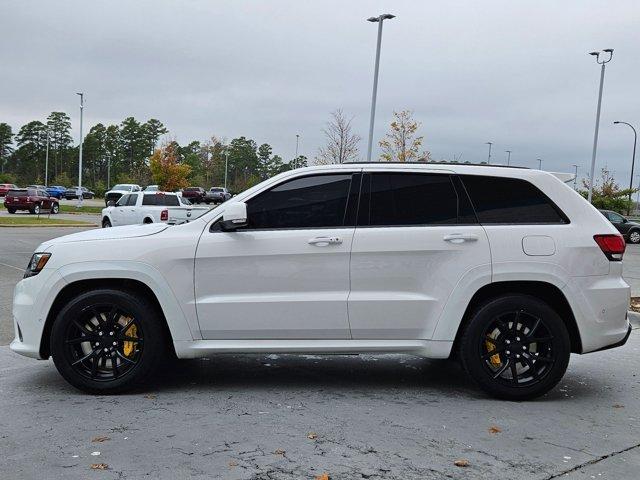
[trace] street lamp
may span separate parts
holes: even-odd
[[[371,17],[366,20],[370,22],[378,23],[378,28],[377,43],[375,63],[374,74],[373,88],[371,105],[370,122],[367,155],[367,161],[371,161],[374,125],[376,104],[377,90],[379,67],[380,54],[382,34],[383,21],[395,18],[395,16],[390,14],[383,14],[377,17]]]
[[[509,150],[504,151],[508,154],[507,161],[507,166],[511,165],[510,164],[510,159],[512,151],[510,150]]]
[[[491,162],[491,151],[493,143],[493,142],[488,141],[490,142],[486,142],[485,144],[489,145],[488,155],[488,159],[487,163],[490,164]]]
[[[631,190],[633,187],[634,168],[636,148],[637,138],[637,133],[635,128],[630,124],[626,122],[622,121],[614,121],[613,124],[623,124],[629,126],[633,130],[634,136],[634,141],[632,157],[632,161],[631,170],[629,200],[631,204]],[[630,205],[627,214],[630,215]]]
[[[577,181],[578,165],[576,164],[571,165],[575,168],[574,179],[574,190],[577,190]]]
[[[227,186],[228,168],[228,159],[229,155],[228,146],[225,150],[225,166],[224,185],[225,191],[227,190]]]
[[[592,157],[590,171],[588,195],[587,199],[591,204],[593,189],[596,157],[598,137],[602,96],[605,70],[605,66],[612,58],[614,49],[605,49],[601,52],[597,51],[590,52],[589,54],[596,57],[596,62],[601,65],[601,70],[597,108]],[[602,53],[603,59],[599,59]]]
[[[48,171],[49,153],[50,135],[48,127],[47,129],[46,145],[45,166],[45,186],[49,187],[48,186]]]
[[[296,134],[296,146],[295,153],[294,168],[297,168],[298,158],[299,139],[300,135],[298,134]]]
[[[82,164],[83,156],[82,158],[83,148],[83,93],[79,92],[76,94],[80,96],[80,132],[79,155],[79,165],[78,184],[78,188],[77,192],[78,196],[78,202],[77,207],[82,207],[83,196],[81,186],[82,188]]]
[[[539,164],[538,169],[541,170],[543,169],[541,167],[542,159],[540,158],[535,159],[537,160]]]

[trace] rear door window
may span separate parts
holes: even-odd
[[[544,193],[531,183],[522,179],[476,175],[461,175],[460,177],[466,188],[481,224],[558,224],[569,223],[568,218]]]
[[[135,206],[137,202],[138,194],[130,194],[128,199],[127,202],[127,206]]]
[[[459,195],[454,185],[452,177],[447,174],[439,174],[400,172],[375,172],[365,176],[363,183],[363,192],[358,219],[358,225],[369,226],[447,225],[465,223],[477,223],[466,194]]]

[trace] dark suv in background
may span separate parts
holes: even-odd
[[[56,214],[59,212],[59,203],[57,199],[50,196],[44,189],[27,188],[23,189],[13,189],[8,191],[4,200],[4,205],[9,214],[13,214],[19,210],[27,210],[33,214],[39,214],[46,211]]]
[[[608,210],[599,210],[616,228],[623,236],[628,243],[636,244],[640,243],[640,223],[629,220],[616,212]]]
[[[185,199],[186,198],[193,203],[199,204],[207,201],[206,196],[206,192],[204,188],[200,187],[188,187],[183,190],[182,195]]]

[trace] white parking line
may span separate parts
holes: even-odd
[[[0,266],[3,266],[15,269],[16,270],[23,272],[24,270],[24,268],[20,268],[9,264],[7,264],[0,262]]]

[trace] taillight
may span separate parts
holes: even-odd
[[[165,209],[161,211],[160,218],[161,221],[167,221],[168,219],[168,211],[169,210]]]
[[[604,234],[600,235],[594,235],[594,239],[607,258],[612,261],[621,261],[625,250],[626,245],[622,235],[616,234]]]
[[[26,197],[26,202],[30,202],[31,200],[29,196]]]

